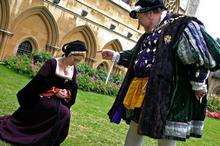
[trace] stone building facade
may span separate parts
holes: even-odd
[[[61,54],[60,47],[69,41],[80,40],[84,41],[89,49],[85,61],[86,63],[95,68],[102,66],[107,70],[109,70],[112,63],[111,61],[102,60],[101,57],[100,51],[104,49],[111,49],[119,52],[123,50],[131,49],[135,44],[137,40],[143,32],[143,28],[137,31],[137,21],[129,18],[129,12],[131,9],[131,5],[135,4],[135,0],[0,0],[0,59],[2,59],[22,53],[30,53],[36,50],[46,50],[51,52],[55,56],[60,56]],[[179,11],[180,0],[165,0],[166,5],[170,8],[176,11]],[[113,70],[116,74],[124,69],[116,65],[115,65]],[[186,10],[180,9],[183,14]]]

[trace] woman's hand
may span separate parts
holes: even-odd
[[[59,98],[64,99],[68,98],[69,95],[67,90],[65,89],[60,89],[58,93],[55,95]]]

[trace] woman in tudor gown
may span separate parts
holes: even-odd
[[[59,58],[53,58],[45,62],[44,64],[36,76],[22,89],[17,93],[18,103],[19,101],[20,106],[12,115],[0,117],[0,140],[2,140],[15,145],[24,146],[58,146],[64,141],[68,134],[69,125],[70,121],[70,107],[74,104],[77,92],[76,73],[75,64],[76,64],[85,57],[86,48],[84,43],[78,40],[65,44],[62,49],[64,53],[63,57]]]

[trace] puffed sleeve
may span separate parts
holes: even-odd
[[[178,46],[177,53],[182,63],[188,66],[188,72],[191,85],[193,90],[202,90],[206,92],[207,92],[207,86],[206,81],[208,77],[209,73],[209,68],[214,67],[215,63],[212,57],[209,52],[205,41],[201,32],[201,29],[204,29],[202,25],[201,27],[198,23],[194,22],[190,22],[185,29],[183,34],[182,35]]]

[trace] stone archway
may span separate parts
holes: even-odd
[[[117,39],[113,39],[115,40],[112,40],[105,44],[102,48],[102,50],[107,49],[113,50],[114,51],[119,52],[123,51],[122,46],[119,40]],[[118,74],[125,71],[124,70],[122,67],[121,67],[115,64],[112,71],[113,74]],[[108,62],[108,66],[112,66],[112,63],[114,62],[110,61],[106,61],[107,64]],[[96,54],[98,55],[96,56],[101,56],[100,52]],[[101,60],[102,62],[102,58],[101,57],[96,60]],[[97,62],[97,64],[100,64],[100,62]]]
[[[96,38],[93,32],[89,26],[87,25],[82,25],[84,26],[79,26],[70,31],[67,35],[65,35],[61,42],[61,46],[66,43],[72,41],[76,40],[80,40],[84,42],[85,42],[86,45],[88,49],[88,51],[86,55],[86,62],[91,66],[93,66],[94,61],[95,61],[97,49],[97,43]]]
[[[8,32],[9,18],[10,12],[10,8],[8,0],[1,0],[0,3],[0,60],[2,57],[4,52],[4,48],[8,34],[9,35],[11,34]]]
[[[6,56],[12,56],[10,55],[15,54],[17,47],[18,43],[20,43],[21,38],[25,38],[32,37],[36,39],[39,44],[38,43],[39,48],[36,49],[46,49],[46,47],[54,48],[59,40],[59,32],[57,24],[53,16],[48,9],[44,6],[37,6],[28,9],[23,12],[17,17],[13,20],[11,30],[13,31],[14,35],[11,39],[7,46],[7,51],[8,55]]]
[[[107,72],[108,72],[110,68],[108,63],[105,61],[102,62],[98,65],[96,69],[99,69],[97,70],[101,69]]]
[[[22,21],[34,15],[36,15],[42,19],[42,20],[45,24],[48,30],[48,43],[52,45],[56,45],[59,39],[59,32],[57,24],[53,16],[49,10],[44,6],[37,6],[32,8],[31,8],[21,13],[14,21],[12,30],[16,29],[18,26],[18,24],[22,23]]]
[[[119,52],[123,51],[122,46],[119,40],[117,39],[115,39],[111,41],[104,45],[104,46],[102,50],[105,49],[109,49],[113,50],[117,52]]]

